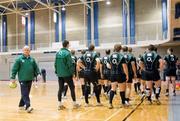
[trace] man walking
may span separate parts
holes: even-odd
[[[37,76],[37,79],[41,78],[40,77],[40,72],[35,60],[35,59],[30,56],[30,48],[28,46],[24,46],[23,50],[23,54],[16,59],[12,69],[11,78],[11,82],[14,83],[15,83],[15,78],[17,73],[18,73],[18,77],[20,85],[21,93],[21,98],[19,104],[19,109],[24,109],[25,106],[25,110],[29,113],[31,113],[33,109],[30,104],[30,100],[29,96],[31,88],[33,78]]]
[[[58,77],[59,88],[58,95],[58,99],[59,103],[58,110],[62,110],[66,108],[65,107],[62,103],[62,93],[64,88],[64,84],[65,82],[67,83],[69,87],[71,92],[71,96],[73,101],[73,106],[74,108],[78,108],[79,106],[80,105],[76,103],[75,88],[73,80],[74,69],[75,69],[71,56],[71,52],[68,50],[69,46],[69,41],[66,40],[62,43],[63,47],[58,53],[57,51],[54,67],[55,65],[55,72]]]

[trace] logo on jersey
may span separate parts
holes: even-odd
[[[147,59],[147,62],[152,62],[152,57],[147,57],[146,61]]]
[[[92,62],[91,58],[91,54],[87,54],[87,58],[86,59],[85,58],[86,62],[91,63]]]
[[[118,59],[117,55],[116,54],[112,55],[112,57],[114,59],[111,60],[112,64],[117,65],[118,63],[117,59]]]
[[[104,57],[103,62],[105,64],[107,64],[108,57]]]
[[[175,55],[170,55],[170,61],[175,61],[174,56]]]
[[[147,56],[146,62],[147,61],[148,62],[152,62],[152,53],[148,53]]]

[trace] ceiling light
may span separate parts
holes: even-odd
[[[108,5],[112,4],[111,3],[110,0],[107,0],[106,3]]]
[[[66,9],[63,5],[62,10],[63,11],[67,10]]]

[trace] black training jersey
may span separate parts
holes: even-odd
[[[109,59],[109,62],[111,66],[111,74],[120,74],[124,73],[123,69],[122,64],[125,64],[126,63],[125,59],[123,55],[117,52],[113,52],[115,53],[112,53]]]
[[[130,75],[134,75],[133,74],[132,62],[136,63],[135,62],[135,59],[132,54],[127,53],[123,53],[125,60],[128,68],[128,72]]]
[[[159,59],[161,59],[161,57],[155,52],[149,52],[145,53],[141,58],[141,61],[144,62],[146,72],[147,71],[151,71],[158,70],[159,66]]]
[[[71,56],[73,65],[75,69],[74,69],[76,73],[77,60],[77,57],[73,55]]]
[[[71,57],[72,59],[73,64],[75,64],[76,66],[77,61],[77,57],[72,55]]]
[[[175,55],[171,54],[167,55],[164,57],[165,62],[166,60],[167,65],[167,69],[176,69],[176,64],[178,59]]]
[[[81,58],[81,60],[84,64],[87,70],[88,68],[88,70],[91,69],[89,70],[94,70],[96,65],[96,58],[98,58],[97,54],[96,53],[96,52],[87,51]]]
[[[107,63],[109,63],[109,56],[107,55],[105,56],[101,59],[102,68],[103,74],[109,74],[110,69],[108,68],[107,67]]]

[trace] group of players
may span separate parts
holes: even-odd
[[[164,72],[166,79],[166,96],[170,95],[169,94],[169,83],[171,82],[173,86],[173,93],[174,97],[176,94],[175,90],[176,86],[175,82],[176,80],[176,64],[178,59],[173,53],[173,49],[169,48],[167,51],[167,55],[163,58],[157,53],[157,49],[154,45],[149,45],[149,46],[144,54],[137,59],[132,53],[132,48],[125,46],[122,47],[120,44],[114,45],[113,53],[109,50],[105,50],[106,56],[100,57],[100,53],[96,53],[94,45],[90,45],[87,51],[81,51],[82,54],[78,59],[75,55],[75,51],[73,50],[71,51],[73,63],[74,63],[76,72],[74,74],[74,78],[78,78],[81,82],[82,96],[85,100],[85,105],[86,107],[90,106],[89,102],[89,98],[91,91],[91,85],[93,85],[93,92],[97,100],[97,106],[102,106],[100,97],[103,87],[104,93],[109,100],[109,109],[113,109],[113,99],[115,94],[117,95],[118,92],[121,98],[122,107],[126,107],[130,106],[130,97],[132,90],[132,84],[134,84],[134,88],[136,93],[141,94],[142,99],[147,99],[150,105],[152,102],[152,93],[155,97],[155,103],[161,104],[159,99],[161,90],[161,81],[160,72]],[[68,86],[66,82],[64,86],[63,96],[66,97]],[[117,87],[119,90],[117,92]]]

